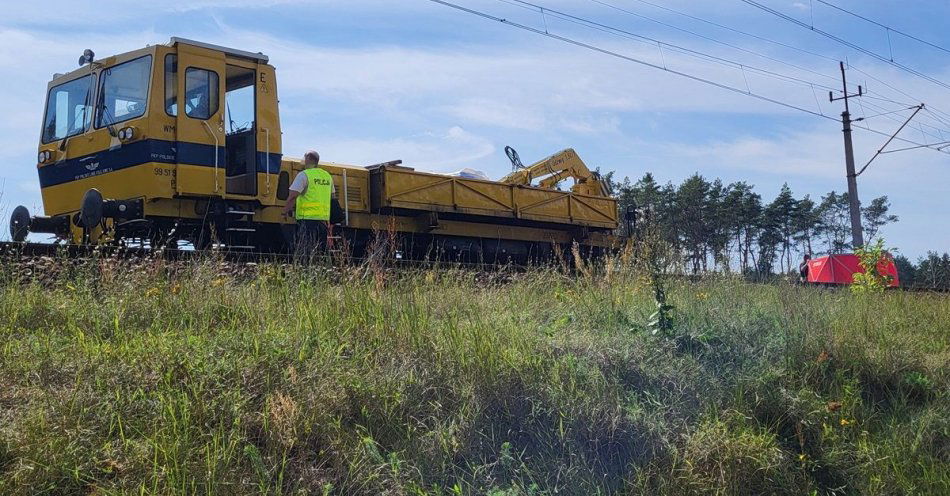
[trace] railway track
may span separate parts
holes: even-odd
[[[294,260],[291,255],[242,251],[214,250],[199,250],[168,248],[157,250],[146,247],[132,247],[110,246],[75,245],[44,243],[36,243],[0,242],[0,256],[7,258],[59,257],[66,259],[111,258],[127,259],[159,257],[170,260],[196,260],[204,258],[215,257],[232,262],[264,262],[268,261],[279,262],[290,262]]]
[[[233,264],[242,264],[246,265],[268,263],[285,264],[298,263],[300,259],[291,254],[252,252],[221,249],[201,250],[168,248],[157,250],[146,247],[136,247],[73,245],[45,243],[0,242],[0,260],[19,261],[41,258],[71,260],[113,259],[126,260],[143,260],[159,258],[170,261],[188,261],[211,260]],[[476,262],[424,261],[389,259],[386,265],[396,268],[459,268],[487,272],[522,270],[526,268],[524,265],[480,263]],[[920,293],[937,293],[950,294],[949,288],[914,287],[899,287],[901,291]],[[676,278],[695,282],[715,279],[718,275],[683,275]],[[368,258],[350,257],[346,261],[354,266],[368,262]],[[826,286],[831,289],[840,289],[840,286]],[[760,282],[764,284],[774,284],[774,282]]]
[[[113,259],[128,261],[158,259],[170,261],[200,261],[205,260],[240,265],[247,265],[271,263],[278,264],[311,263],[318,260],[308,260],[289,253],[276,253],[221,249],[200,250],[175,248],[154,249],[147,247],[134,247],[17,242],[0,242],[0,260],[14,262],[39,259],[72,261]],[[415,269],[446,268],[459,268],[488,272],[523,270],[526,266],[514,264],[485,263],[462,261],[428,260],[411,260],[398,257],[358,257],[348,256],[339,260],[349,265],[356,266],[376,261],[391,268]]]

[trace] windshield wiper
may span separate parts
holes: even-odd
[[[106,127],[110,135],[110,136],[114,137],[118,136],[113,123],[115,119],[113,114],[104,101],[100,101],[97,107],[97,112],[106,112],[113,117],[102,116],[109,120],[106,124]]]
[[[87,110],[90,106],[90,101],[92,97],[92,92],[91,88],[87,90],[83,105],[83,132],[88,131],[88,126],[90,126],[86,124],[86,114]],[[62,153],[66,150],[69,139],[72,136],[67,133],[67,136],[63,138],[60,144],[59,149]],[[90,117],[90,125],[91,123],[91,115]],[[112,134],[112,130],[110,130],[110,134]],[[73,133],[76,134],[83,134],[81,133]]]

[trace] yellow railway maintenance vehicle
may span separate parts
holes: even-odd
[[[229,250],[284,251],[293,246],[294,222],[281,216],[291,180],[302,167],[302,161],[282,156],[276,71],[265,55],[172,37],[171,42],[97,60],[91,51],[85,51],[78,70],[54,77],[49,84],[38,150],[38,170],[45,216],[32,216],[22,205],[13,211],[10,228],[13,241],[23,241],[30,232],[54,234],[61,241],[78,244],[118,244],[147,239],[154,243],[190,242],[199,250],[212,245]],[[572,149],[523,168],[514,151],[508,150],[516,171],[499,182],[415,171],[397,161],[366,167],[321,162],[334,178],[341,206],[334,233],[358,254],[380,232],[400,242],[398,249],[408,257],[432,256],[477,257],[483,260],[520,259],[576,243],[593,252],[617,245],[619,220],[616,200],[611,198],[599,177],[591,173]],[[570,177],[576,181],[571,191],[556,190],[557,184]]]

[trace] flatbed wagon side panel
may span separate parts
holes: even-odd
[[[511,187],[505,184],[463,179],[449,176],[416,172],[406,169],[386,169],[384,200],[386,206],[427,210],[433,209],[466,212],[481,215],[505,217],[515,217],[515,212],[512,202]]]
[[[408,169],[383,167],[374,172],[373,186],[380,189],[373,192],[379,208],[388,207],[443,212],[454,212],[492,217],[515,218],[557,223],[581,227],[591,227],[614,229],[618,226],[616,200],[545,189],[417,172]]]
[[[536,188],[517,187],[515,191],[520,217],[533,220],[564,223],[573,225],[616,229],[618,225],[616,200],[611,198],[582,195],[566,192]]]

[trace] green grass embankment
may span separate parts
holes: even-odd
[[[106,261],[78,268],[41,283],[5,270],[0,287],[0,494],[235,494],[250,493],[297,494],[950,494],[950,298],[897,292],[859,297],[845,292],[729,281],[673,284],[668,294],[676,307],[673,336],[653,335],[645,326],[654,308],[651,291],[633,270],[570,278],[541,268],[525,274],[488,276],[449,270],[395,275],[363,268],[332,276],[320,271],[290,273],[278,267],[260,267],[255,276],[230,277],[211,262],[168,273],[162,261],[131,268]]]

